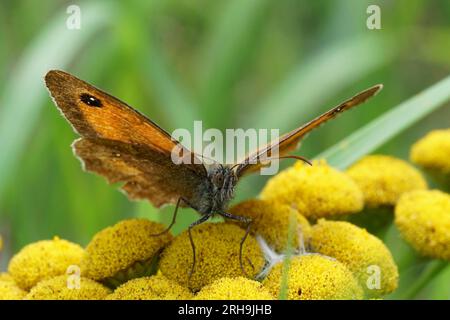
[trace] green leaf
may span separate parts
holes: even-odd
[[[363,156],[375,150],[389,140],[424,117],[445,104],[450,98],[450,75],[444,79],[385,113],[316,157],[319,159],[325,158],[330,165],[342,169],[347,167]]]
[[[53,19],[49,25],[30,45],[25,51],[4,89],[3,93],[0,97],[0,145],[2,149],[2,155],[0,159],[0,199],[8,182],[16,168],[19,159],[26,150],[27,141],[31,136],[37,124],[44,99],[49,99],[44,85],[43,78],[47,71],[54,68],[63,68],[69,64],[93,35],[110,21],[110,7],[102,2],[88,2],[81,4],[82,12],[82,22],[80,30],[69,30],[66,26],[67,13],[61,9],[60,13]]]
[[[420,292],[438,275],[448,266],[448,262],[443,260],[430,260],[426,265],[424,269],[419,276],[414,279],[414,282],[406,292],[402,296],[398,297],[405,300],[411,300],[417,297]]]

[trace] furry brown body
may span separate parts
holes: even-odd
[[[228,167],[218,164],[208,170],[208,179],[203,180],[199,187],[197,194],[198,196],[190,203],[192,207],[202,214],[207,215],[216,213],[220,214],[226,211],[229,202],[234,196],[234,189],[238,179],[235,173]]]

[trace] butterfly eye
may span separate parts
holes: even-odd
[[[213,183],[218,187],[222,187],[223,183],[223,175],[221,174],[216,174],[213,179]]]
[[[84,93],[80,95],[80,100],[84,103],[92,107],[102,107],[102,104],[100,100],[89,94],[85,93]]]

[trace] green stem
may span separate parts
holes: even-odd
[[[288,292],[289,272],[292,256],[294,252],[294,247],[292,243],[294,238],[294,235],[297,229],[296,224],[297,222],[294,215],[291,215],[290,218],[288,236],[288,241],[285,253],[282,269],[281,280],[280,285],[279,300],[288,300]]]
[[[413,299],[427,286],[433,278],[434,278],[444,269],[448,266],[448,261],[439,260],[435,261],[431,261],[425,268],[418,279],[415,281],[414,285],[401,296],[402,299],[409,300]]]

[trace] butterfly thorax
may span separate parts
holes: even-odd
[[[208,178],[198,187],[200,188],[199,197],[197,203],[197,209],[201,214],[218,213],[226,210],[228,203],[234,196],[234,189],[238,179],[235,173],[231,168],[219,164],[213,167],[208,170]]]

